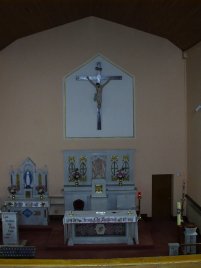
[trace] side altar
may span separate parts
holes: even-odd
[[[19,225],[48,225],[48,209],[49,205],[48,194],[48,173],[47,168],[41,169],[37,168],[35,163],[29,158],[26,158],[20,167],[16,169],[12,169],[10,173],[10,184],[8,187],[9,195],[8,199],[4,201],[4,207],[5,211],[10,212],[17,212]]]
[[[83,241],[88,241],[88,243],[105,243],[113,241],[116,243],[122,243],[123,241],[129,244],[138,243],[138,218],[136,214],[136,189],[134,181],[134,150],[101,150],[97,151],[79,150],[71,150],[69,151],[64,151],[64,192],[65,212],[64,219],[65,243],[71,244],[78,243],[83,243]],[[80,220],[83,216],[82,213],[84,213],[84,218],[90,217],[90,215],[99,221],[99,217],[101,216],[101,222],[103,215],[113,217],[119,215],[127,219],[129,215],[130,211],[132,211],[132,215],[129,219],[133,216],[132,227],[125,221],[124,223],[115,221],[115,225],[111,227],[111,223],[107,225],[106,219],[110,217],[104,217],[104,221],[102,223],[106,229],[111,230],[110,234],[107,234],[108,239],[105,239],[105,232],[101,234],[101,232],[94,234],[93,238],[83,240],[83,238],[76,235],[76,231],[78,227],[77,223],[73,221],[69,221],[73,219],[69,215],[79,216],[75,212],[80,215]],[[125,234],[123,239],[121,234],[115,236],[115,239],[111,239],[118,228],[120,229],[124,228]],[[83,224],[83,221],[80,222],[79,228],[83,229],[84,228],[90,232],[91,225],[87,226]],[[96,229],[100,222],[94,221],[95,227],[91,227]],[[81,209],[83,211],[76,212]],[[136,231],[128,231],[132,229]]]

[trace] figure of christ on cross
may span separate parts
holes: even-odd
[[[102,97],[102,93],[103,89],[110,81],[111,80],[122,80],[122,76],[102,76],[101,73],[102,69],[101,64],[101,62],[97,62],[95,69],[97,71],[97,75],[95,76],[76,76],[76,80],[87,80],[95,87],[96,91],[94,97],[94,101],[96,101],[97,105],[97,130],[101,130],[102,129],[101,124],[101,115]],[[103,81],[105,81],[104,83],[100,83]],[[97,82],[92,82],[95,81]]]
[[[95,83],[87,77],[90,83],[96,88],[96,92],[94,96],[94,101],[96,101],[97,105],[97,129],[100,130],[101,130],[101,113],[102,97],[102,91],[105,85],[109,83],[110,79],[109,77],[108,79],[104,84],[96,83]]]

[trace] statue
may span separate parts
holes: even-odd
[[[102,91],[105,85],[109,83],[110,79],[109,77],[108,79],[104,84],[96,83],[95,83],[87,77],[90,83],[96,88],[96,92],[94,96],[94,101],[98,102],[97,103],[97,108],[100,109],[101,109],[102,99]]]
[[[26,171],[24,179],[25,181],[25,188],[31,188],[32,179],[31,176],[31,172],[30,171]]]
[[[102,91],[105,85],[109,83],[110,79],[109,77],[108,80],[103,84],[101,84],[97,82],[95,83],[87,77],[90,83],[96,88],[96,92],[94,96],[94,101],[98,102],[97,103],[97,129],[100,130],[101,130],[101,113],[102,97]]]
[[[97,103],[97,129],[100,130],[101,130],[101,115],[102,97],[102,92],[104,87],[108,84],[110,80],[122,80],[122,76],[102,76],[101,73],[102,69],[101,64],[101,62],[97,62],[95,69],[97,71],[97,75],[95,76],[76,76],[76,80],[87,80],[95,87],[96,91],[95,95],[94,96],[94,101],[98,102]],[[100,82],[105,81],[103,84]],[[97,82],[92,82],[95,81]]]

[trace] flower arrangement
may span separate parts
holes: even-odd
[[[81,177],[81,175],[77,167],[72,174],[73,182],[74,180],[76,186],[77,185],[79,184],[79,181]]]
[[[123,168],[119,170],[118,170],[116,174],[117,179],[122,179],[126,178],[126,173],[125,173]]]
[[[12,185],[8,187],[8,190],[10,194],[15,195],[19,189],[16,185]]]
[[[39,195],[43,195],[46,191],[46,187],[43,185],[40,185],[36,186],[36,189]]]
[[[116,174],[116,180],[120,181],[119,182],[119,185],[122,185],[122,181],[126,178],[126,173],[123,168],[121,169],[119,169]]]

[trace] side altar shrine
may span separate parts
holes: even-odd
[[[4,213],[9,212],[16,213],[17,219],[19,225],[48,225],[48,209],[49,205],[48,196],[48,175],[47,168],[41,169],[37,168],[35,163],[29,158],[26,158],[20,167],[16,169],[12,169],[10,173],[10,182],[8,188],[9,197],[4,203]]]
[[[10,175],[10,180],[8,188],[8,192],[9,194],[8,199],[4,201],[3,211],[1,211],[2,225],[2,231],[3,245],[0,245],[0,258],[34,258],[36,253],[36,246],[26,246],[26,240],[20,241],[19,236],[19,225],[48,225],[48,209],[49,205],[48,196],[48,184],[47,186],[48,175],[47,168],[42,169],[38,169],[33,161],[28,157],[22,164],[19,168],[11,170]]]
[[[86,151],[88,150],[78,151],[64,151],[64,192],[65,212],[63,220],[64,228],[64,242],[69,245],[80,244],[100,244],[115,243],[138,244],[138,217],[136,213],[136,189],[134,181],[134,150]]]

